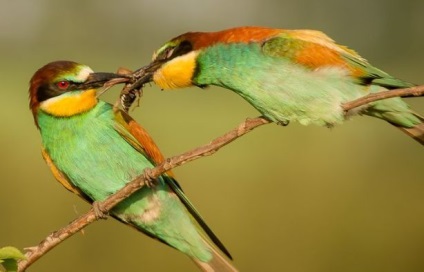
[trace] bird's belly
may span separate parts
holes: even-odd
[[[264,115],[275,122],[297,121],[303,124],[331,125],[343,122],[344,114],[341,104],[367,94],[366,88],[354,82],[347,70],[342,67],[323,67],[314,70],[299,64],[287,58],[271,56],[264,53],[262,48],[253,42],[249,45],[241,44],[236,44],[229,46],[217,46],[208,49],[207,54],[199,55],[199,62],[203,65],[195,79],[198,85],[216,85],[232,90],[240,95]]]
[[[354,84],[347,76],[338,71],[333,69],[326,71],[307,72],[301,71],[288,71],[270,76],[269,72],[263,80],[247,82],[242,88],[235,89],[236,92],[244,98],[265,116],[275,122],[279,122],[296,121],[304,125],[313,124],[324,126],[330,126],[341,123],[345,120],[345,115],[342,107],[342,103],[361,97],[367,93],[363,86]]]

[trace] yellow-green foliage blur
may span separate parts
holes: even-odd
[[[294,124],[284,127],[269,125],[259,128],[215,154],[176,169],[177,177],[189,197],[234,256],[236,266],[243,271],[340,272],[357,271],[424,271],[424,148],[383,121],[367,117],[356,117],[342,126],[331,129]],[[424,84],[424,33],[423,26],[424,2],[409,0],[377,1],[256,0],[106,1],[0,0],[0,71],[1,87],[0,246],[12,245],[21,248],[35,245],[47,235],[88,210],[88,205],[67,191],[55,181],[40,155],[40,138],[28,109],[28,82],[34,71],[48,62],[61,59],[72,60],[89,65],[96,71],[115,71],[120,65],[134,70],[149,62],[153,51],[167,40],[183,32],[199,30],[210,31],[244,25],[258,25],[283,28],[309,28],[322,30],[340,43],[350,46],[376,66],[400,78],[416,83]],[[229,91],[214,87],[203,90],[195,88],[171,92],[160,92],[156,86],[147,86],[140,106],[131,113],[154,137],[166,156],[172,156],[208,142],[235,126],[246,118],[259,115],[248,103]],[[184,255],[113,220],[95,222],[35,263],[29,271],[196,271],[196,267]],[[424,114],[424,99],[409,99],[415,110]],[[120,89],[114,87],[103,99],[114,103]]]

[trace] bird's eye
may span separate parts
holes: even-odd
[[[60,81],[56,83],[57,87],[61,89],[67,89],[69,86],[70,85],[68,81]]]

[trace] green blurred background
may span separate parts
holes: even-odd
[[[382,121],[366,117],[357,117],[342,126],[331,129],[294,124],[284,127],[269,125],[256,130],[210,157],[193,162],[175,170],[177,176],[188,195],[233,254],[236,267],[244,271],[424,271],[424,212],[423,147]],[[424,83],[424,35],[423,26],[424,0],[367,0],[347,1],[325,0],[254,0],[106,1],[0,0],[0,76],[2,85],[1,132],[0,246],[11,245],[22,248],[35,245],[47,235],[88,210],[89,206],[66,190],[54,180],[40,155],[40,138],[28,109],[27,89],[29,80],[36,69],[53,60],[66,59],[88,64],[96,71],[114,71],[120,66],[135,69],[149,62],[152,52],[165,41],[181,33],[192,30],[212,31],[242,25],[259,25],[283,28],[309,28],[322,30],[342,44],[349,45],[375,65],[396,76],[415,83]],[[148,129],[167,156],[175,155],[205,143],[234,127],[246,118],[259,115],[252,107],[233,93],[219,88],[192,89],[176,92],[160,92],[155,86],[146,88],[141,107],[132,112],[133,116]],[[196,271],[196,267],[181,254],[110,219],[95,223],[59,246],[33,265],[30,271]],[[416,110],[424,114],[424,99],[408,99]],[[114,103],[120,89],[115,88],[102,98]]]

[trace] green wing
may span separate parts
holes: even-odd
[[[396,78],[381,70],[374,67],[358,54],[354,51],[346,47],[337,44],[322,32],[310,30],[284,30],[281,34],[263,42],[262,47],[264,54],[275,57],[281,57],[312,70],[318,69],[324,67],[339,67],[347,70],[352,77],[358,84],[365,85],[373,84],[382,86],[389,89],[411,87],[415,85]]]
[[[115,111],[115,129],[127,142],[151,161],[153,165],[157,165],[163,162],[165,159],[156,144],[144,128],[143,128],[127,114],[120,110]],[[184,205],[192,216],[215,245],[225,254],[231,259],[232,259],[231,255],[219,239],[208,226],[203,218],[193,205],[185,195],[181,187],[173,177],[173,173],[169,170],[163,177],[165,181],[172,190]]]
[[[86,201],[92,204],[92,200],[83,192],[77,187],[72,184],[69,179],[67,175],[60,170],[54,163],[50,156],[44,148],[42,150],[42,155],[46,163],[50,169],[57,181],[61,184],[68,190],[77,195]]]
[[[167,181],[169,185],[172,189],[177,195],[187,209],[196,221],[201,227],[205,232],[211,240],[228,258],[232,260],[232,256],[231,255],[224,245],[209,227],[203,218],[193,205],[185,195],[182,190],[177,181],[172,178],[166,178]]]

